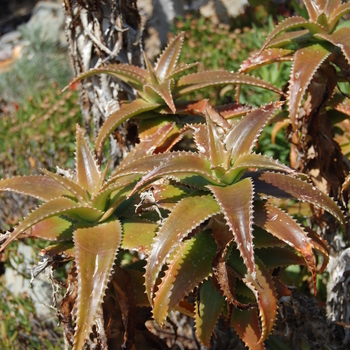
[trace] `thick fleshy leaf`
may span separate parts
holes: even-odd
[[[287,30],[299,28],[304,28],[308,29],[311,33],[323,33],[326,31],[323,27],[316,23],[310,22],[302,17],[296,16],[295,17],[291,17],[286,19],[282,22],[277,25],[268,36],[260,50],[259,54],[265,49],[276,36]]]
[[[245,344],[250,350],[265,350],[264,342],[258,342],[261,338],[261,331],[259,322],[258,313],[256,308],[253,308],[249,310],[241,310],[235,309],[233,313],[232,323],[231,323],[233,327]]]
[[[145,279],[146,290],[150,300],[153,298],[153,287],[160,271],[165,261],[167,255],[174,251],[183,239],[198,226],[212,216],[220,212],[220,208],[211,195],[206,195],[202,196],[190,196],[181,200],[173,210],[159,231],[152,245],[152,249],[147,260]]]
[[[74,343],[73,349],[82,349],[84,344],[90,333],[93,325],[95,321],[97,312],[99,312],[107,284],[112,268],[116,253],[120,244],[122,232],[121,223],[117,220],[113,220],[93,226],[84,228],[78,228],[74,234],[74,240],[76,252],[75,260],[78,274],[78,294],[76,304],[76,315]]]
[[[298,122],[297,122],[299,110],[304,94],[308,86],[316,71],[327,58],[330,54],[329,50],[318,44],[317,44],[299,49],[296,53],[289,83],[289,114],[294,130],[297,129]]]
[[[209,159],[210,157],[209,147],[208,142],[208,133],[207,126],[204,124],[192,124],[187,127],[193,130],[193,138],[196,145],[196,147],[199,153],[203,155],[205,158]]]
[[[153,110],[157,108],[159,104],[150,103],[141,99],[137,99],[129,104],[123,105],[121,109],[110,115],[101,128],[95,142],[95,146],[97,154],[100,158],[102,152],[102,148],[104,143],[111,133],[121,124],[128,119],[143,112]]]
[[[181,50],[184,39],[184,33],[181,33],[171,41],[166,48],[159,58],[155,66],[155,70],[158,77],[161,82],[165,80],[172,73],[176,67],[178,59],[180,55]]]
[[[215,198],[219,204],[226,221],[233,235],[245,264],[252,275],[255,276],[255,264],[253,246],[253,236],[252,232],[253,212],[252,206],[254,195],[253,185],[251,179],[247,178],[232,185],[224,187],[212,186],[207,186],[214,195]]]
[[[306,41],[306,40],[311,38],[312,36],[309,31],[306,29],[304,30],[300,30],[289,32],[284,33],[276,37],[268,44],[263,52],[270,48],[279,48],[291,45],[292,44],[299,41]]]
[[[247,75],[240,73],[234,73],[226,71],[209,71],[205,72],[197,73],[190,74],[180,78],[177,83],[177,86],[174,92],[174,96],[180,97],[203,88],[211,86],[233,84],[245,84],[254,86],[259,87],[270,90],[279,94],[283,95],[283,92],[269,83],[266,82],[258,78]]]
[[[128,219],[122,219],[123,234],[122,249],[137,250],[145,254],[148,254],[158,226],[158,224],[153,222],[136,218],[132,218]]]
[[[334,29],[337,25],[339,21],[343,16],[349,12],[350,12],[350,3],[348,2],[346,2],[342,4],[335,10],[334,10],[329,19],[329,26],[328,26],[330,31],[333,31]]]
[[[293,50],[277,48],[270,48],[265,50],[259,55],[255,55],[249,58],[241,64],[240,68],[240,72],[245,73],[249,71],[263,66],[269,64],[276,62],[287,61],[292,61],[293,59],[294,52]]]
[[[198,339],[206,346],[210,346],[210,340],[214,327],[221,312],[225,303],[224,297],[216,290],[212,283],[210,279],[204,281],[200,288],[200,296],[198,304],[196,308],[196,314],[195,318],[196,332]]]
[[[161,104],[165,103],[170,109],[174,114],[176,112],[176,108],[173,99],[171,91],[171,87],[174,83],[172,79],[168,80],[163,83],[159,85],[145,85],[144,87],[144,91],[145,93],[152,103],[157,103]]]
[[[142,92],[143,85],[148,83],[148,75],[146,71],[141,68],[134,66],[123,64],[114,64],[90,70],[80,75],[76,78],[72,80],[71,85],[81,80],[95,75],[102,74],[106,74],[114,77],[119,79],[128,84],[137,90]]]
[[[217,107],[217,110],[220,114],[223,117],[227,120],[230,121],[230,120],[234,121],[235,119],[240,118],[248,114],[252,109],[252,107],[248,105],[243,105],[236,103],[232,103],[234,104],[230,104]]]
[[[343,53],[348,63],[350,64],[350,44],[349,40],[350,34],[350,28],[348,27],[344,27],[340,29],[331,34],[317,34],[314,36],[328,41],[334,45],[340,48],[340,49]]]
[[[101,188],[103,179],[95,158],[89,145],[85,137],[82,128],[81,130],[77,124],[76,137],[76,167],[77,181],[78,185],[88,191],[90,195],[95,195],[99,190]]]
[[[72,193],[60,184],[53,179],[46,176],[34,175],[30,176],[18,176],[6,179],[0,179],[0,191],[9,191],[19,193],[25,195],[31,196],[46,202],[54,198],[65,196],[72,196]]]
[[[308,202],[325,210],[332,214],[343,226],[345,223],[345,219],[343,213],[335,202],[328,196],[310,184],[297,178],[282,174],[267,172],[262,174],[249,174],[252,178],[253,176],[255,188],[257,193],[265,193],[265,194],[280,198],[295,198],[303,202]],[[270,187],[266,185],[270,183]]]
[[[274,282],[271,276],[268,271],[263,265],[261,261],[257,258],[256,272],[256,276],[254,279],[250,274],[246,274],[245,283],[253,292],[256,296],[257,302],[258,300],[260,318],[261,320],[261,336],[258,343],[263,342],[268,336],[271,332],[275,322],[277,314],[277,306],[276,291],[274,286]]]
[[[297,255],[292,251],[284,248],[275,247],[273,248],[267,248],[255,249],[255,254],[264,264],[267,269],[273,269],[279,267],[287,266],[292,265],[305,265],[305,261],[301,257]]]
[[[231,158],[233,162],[242,155],[246,153],[251,153],[252,150],[263,128],[276,110],[280,105],[280,103],[276,103],[272,104],[269,104],[258,109],[254,110],[239,121],[227,135],[224,140],[225,145],[227,150],[231,152]]]
[[[47,256],[55,258],[60,262],[65,262],[71,260],[75,257],[75,250],[73,241],[63,241],[56,244],[53,244],[41,250],[39,253],[42,256]]]
[[[253,153],[251,154],[245,154],[238,158],[234,164],[234,165],[225,175],[222,179],[226,183],[232,183],[236,178],[240,174],[245,170],[251,168],[262,168],[265,170],[273,170],[286,172],[292,174],[297,173],[293,169],[271,158],[258,154]]]
[[[54,216],[61,215],[67,215],[73,218],[80,218],[89,221],[96,221],[101,217],[103,213],[99,211],[89,207],[85,207],[67,198],[56,198],[42,205],[37,209],[29,214],[15,229],[11,234],[9,238],[0,246],[0,252],[12,241],[21,233],[28,229],[34,225],[44,220]]]
[[[314,22],[316,22],[319,15],[321,14],[322,10],[319,6],[318,7],[317,0],[303,0],[303,2],[306,8],[309,15],[310,20]]]
[[[327,0],[325,5],[324,7],[324,11],[327,15],[328,19],[329,18],[331,14],[341,6],[342,0]]]
[[[162,324],[170,311],[200,282],[207,278],[212,273],[211,263],[216,251],[216,245],[209,232],[201,232],[183,243],[172,260],[159,287],[154,300],[154,304],[153,315],[156,322]]]
[[[198,66],[199,62],[195,62],[193,63],[180,65],[179,67],[175,69],[168,75],[167,74],[167,79],[172,79],[177,78],[178,75],[194,67]]]
[[[77,184],[72,180],[68,178],[51,172],[45,169],[41,169],[42,172],[48,177],[52,179],[62,186],[66,188],[70,193],[70,197],[75,197],[79,202],[83,204],[87,204],[88,200],[87,194],[86,193],[84,189]]]
[[[265,205],[265,208],[258,208],[255,212],[255,223],[257,225],[286,243],[301,253],[310,269],[313,276],[314,285],[316,288],[316,275],[314,257],[312,250],[312,246],[309,238],[304,231],[301,226],[288,215],[281,210],[270,205]]]
[[[43,239],[52,241],[71,240],[72,238],[73,230],[74,226],[72,221],[67,218],[65,218],[58,216],[54,216],[39,222],[31,227],[31,236]]]
[[[136,185],[134,189],[131,194],[135,193],[137,191],[148,183],[151,182],[160,177],[166,176],[183,177],[191,177],[195,175],[198,175],[210,183],[216,184],[220,184],[220,181],[212,175],[212,171],[210,169],[210,162],[196,153],[187,152],[174,154],[172,153],[169,154],[169,158],[162,164],[150,172],[139,181]],[[202,185],[198,183],[199,186],[202,187]]]

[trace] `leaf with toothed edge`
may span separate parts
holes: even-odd
[[[182,47],[184,39],[184,33],[182,32],[169,43],[163,52],[158,59],[155,68],[156,73],[160,81],[163,82],[167,77],[173,73],[176,67],[177,63]]]
[[[57,182],[53,179],[46,176],[36,175],[29,176],[18,176],[6,179],[0,179],[0,191],[9,191],[14,192],[25,195],[31,196],[35,198],[39,199],[45,202],[49,201],[53,198],[61,197],[66,196],[72,196],[72,193],[63,186]]]
[[[176,112],[176,108],[173,99],[171,91],[171,88],[174,83],[175,82],[171,79],[172,80],[168,80],[163,83],[159,85],[145,85],[144,87],[144,91],[148,98],[151,103],[157,103],[162,104],[164,103],[169,107],[173,114]]]
[[[84,205],[84,204],[87,205],[88,201],[87,195],[84,189],[82,188],[72,180],[66,177],[61,176],[48,171],[45,169],[41,169],[42,172],[48,177],[52,179],[64,187],[69,191],[70,191],[70,195],[71,197],[75,197],[80,203]]]
[[[245,73],[249,71],[263,66],[269,64],[276,62],[287,61],[293,61],[294,50],[275,48],[270,48],[265,50],[259,55],[255,55],[249,58],[241,64],[240,68],[240,72]]]
[[[312,34],[317,33],[325,33],[325,29],[323,27],[316,23],[310,22],[302,17],[296,16],[295,17],[291,17],[286,19],[282,22],[280,23],[274,28],[265,41],[259,52],[259,54],[265,49],[276,36],[289,29],[304,28],[308,29]]]
[[[341,4],[338,8],[333,11],[329,19],[329,23],[328,28],[329,26],[329,31],[332,32],[337,25],[339,21],[343,16],[349,12],[350,12],[350,3],[348,2]]]
[[[226,136],[224,140],[225,145],[227,150],[231,152],[231,158],[234,163],[237,158],[245,153],[251,153],[252,149],[254,146],[263,128],[276,110],[276,109],[280,107],[281,103],[272,103],[255,110],[250,113],[240,120]]]
[[[145,101],[141,99],[137,99],[129,104],[123,105],[121,109],[110,115],[101,128],[95,142],[95,146],[98,156],[101,156],[102,148],[104,143],[108,137],[117,127],[128,119],[143,112],[153,110],[157,108],[159,104],[152,103]]]
[[[144,69],[134,66],[123,64],[113,64],[107,66],[89,70],[89,71],[83,73],[74,79],[72,81],[69,85],[70,86],[75,83],[81,80],[95,75],[102,74],[106,74],[112,76],[121,80],[137,90],[138,91],[142,91],[143,85],[149,82],[149,77],[147,73]]]
[[[275,322],[277,314],[277,304],[276,291],[274,286],[274,282],[271,276],[268,271],[264,266],[260,259],[256,258],[256,277],[254,277],[248,273],[245,277],[245,283],[252,291],[255,295],[258,303],[261,323],[261,335],[258,343],[262,343],[268,336],[271,332]]]
[[[257,193],[264,193],[270,196],[281,198],[294,198],[304,202],[308,202],[327,211],[337,219],[342,224],[343,228],[345,224],[345,217],[338,205],[328,196],[319,190],[314,186],[302,180],[284,174],[269,172],[261,173],[258,172],[254,173],[249,173],[249,175],[253,180],[256,192]]]
[[[182,243],[171,262],[160,285],[153,301],[154,303],[153,315],[156,322],[161,325],[164,321],[168,313],[200,282],[209,277],[212,271],[211,264],[213,258],[215,254],[216,248],[215,242],[208,231],[204,231],[197,234],[190,239]]]
[[[58,216],[54,216],[41,221],[31,227],[30,231],[32,237],[44,239],[52,241],[71,240],[74,227],[72,220]]]
[[[263,52],[267,52],[269,48],[281,48],[281,47],[289,45],[299,41],[302,42],[312,37],[310,33],[306,28],[305,30],[301,30],[297,31],[282,33],[284,34],[279,35],[272,40],[270,42],[266,47]]]
[[[295,54],[294,62],[291,73],[289,84],[290,84],[288,97],[289,101],[289,114],[294,130],[297,128],[298,111],[305,92],[316,71],[327,58],[331,52],[319,44],[315,44],[298,50]]]
[[[120,222],[115,219],[90,227],[78,228],[74,234],[74,240],[76,255],[75,259],[78,275],[78,294],[76,304],[77,311],[76,314],[74,344],[72,349],[82,349],[86,339],[88,338],[95,320],[96,316],[100,309],[114,261],[121,240],[122,230]]]
[[[265,350],[264,342],[259,342],[259,339],[261,339],[261,331],[259,322],[258,313],[256,308],[253,308],[249,310],[241,310],[235,309],[233,313],[233,317],[231,323],[233,327],[245,344],[250,350]]]
[[[85,137],[82,129],[77,125],[76,128],[76,168],[77,182],[79,186],[88,191],[91,196],[97,193],[101,187],[104,180],[101,173],[91,149]]]
[[[344,27],[340,29],[329,35],[330,34],[316,34],[315,37],[326,40],[331,43],[335,46],[339,47],[346,59],[349,65],[350,63],[350,45],[349,41],[350,35],[350,28],[348,27]]]
[[[257,207],[255,213],[255,223],[257,225],[286,243],[301,253],[308,266],[312,273],[315,290],[316,293],[316,274],[314,258],[312,250],[311,238],[309,238],[300,225],[295,221],[286,213],[281,210],[270,205],[266,205],[263,207]]]
[[[254,86],[259,87],[270,90],[278,94],[283,95],[283,92],[274,86],[258,78],[240,73],[234,73],[226,71],[205,71],[207,72],[196,73],[190,74],[180,78],[177,82],[176,87],[174,90],[174,94],[175,98],[177,98],[206,87],[228,84],[245,84]]]
[[[167,255],[175,250],[182,240],[195,228],[212,216],[220,212],[220,208],[211,195],[205,195],[201,196],[190,196],[183,199],[174,207],[171,213],[159,231],[153,242],[151,251],[147,260],[145,279],[146,290],[151,302],[153,296],[152,293],[153,287],[157,277],[165,261]]]
[[[97,221],[103,214],[103,213],[95,209],[89,207],[85,207],[67,198],[56,198],[42,205],[37,209],[29,214],[24,219],[15,229],[11,234],[9,238],[0,246],[0,252],[12,241],[21,233],[28,229],[34,225],[44,220],[54,216],[63,215],[63,214],[73,218],[73,219],[78,218],[85,220],[89,222]]]
[[[220,185],[221,181],[215,177],[210,169],[210,162],[196,153],[189,152],[187,153],[182,153],[174,154],[170,153],[169,159],[143,177],[136,185],[131,194],[133,194],[148,183],[152,182],[158,178],[166,176],[185,177],[187,176],[198,175],[210,183]]]
[[[213,185],[207,186],[213,194],[221,209],[227,223],[233,235],[234,239],[246,265],[250,274],[255,275],[255,266],[253,246],[252,224],[253,220],[253,209],[252,205],[254,196],[254,188],[251,179],[247,178],[232,185],[224,187],[212,186]]]
[[[225,300],[223,296],[216,290],[212,283],[210,279],[204,281],[200,288],[200,295],[199,302],[195,309],[196,310],[195,321],[196,333],[199,340],[206,346],[210,346],[210,339],[216,323],[219,316],[220,315],[225,304]]]

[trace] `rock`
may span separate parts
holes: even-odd
[[[16,30],[15,30],[13,31],[12,31],[3,35],[0,39],[0,47],[1,47],[6,44],[10,44],[17,43],[19,39],[20,39],[22,35],[21,35],[20,31]]]
[[[33,282],[32,287],[30,284],[30,280],[24,277],[14,269],[10,268],[6,268],[4,278],[2,283],[15,295],[20,295],[24,292],[27,292],[32,299],[38,316],[47,319],[52,317],[52,311],[48,306],[52,304],[52,289],[50,284],[44,274],[39,275]],[[34,251],[31,247],[21,242],[18,245],[18,250],[17,252],[23,256],[23,261],[18,266],[18,271],[25,273],[29,272],[25,270],[30,266],[33,266],[36,262]]]

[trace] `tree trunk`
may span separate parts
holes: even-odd
[[[105,64],[126,63],[138,66],[143,65],[141,38],[141,20],[135,0],[64,0],[64,7],[66,22],[66,33],[72,64],[76,75],[101,66]],[[85,127],[88,131],[92,130],[95,138],[100,127],[112,112],[119,109],[119,100],[133,99],[134,95],[131,89],[116,79],[103,75],[99,75],[84,79],[81,83],[81,90],[80,103]],[[135,141],[126,122],[110,139],[111,143],[111,156],[115,163],[119,162]]]

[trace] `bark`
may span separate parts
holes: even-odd
[[[65,27],[71,60],[76,76],[92,68],[96,68],[106,64],[127,63],[138,66],[143,65],[142,54],[141,35],[142,31],[141,20],[135,0],[64,0],[64,9],[66,21]],[[95,138],[100,127],[112,112],[119,109],[119,101],[123,99],[133,99],[134,95],[131,89],[116,79],[103,75],[84,79],[81,83],[81,90],[80,103],[85,127],[88,131],[92,130]],[[129,124],[125,122],[111,138],[111,148],[112,158],[116,164],[132,146],[135,141],[133,134],[129,132]]]

